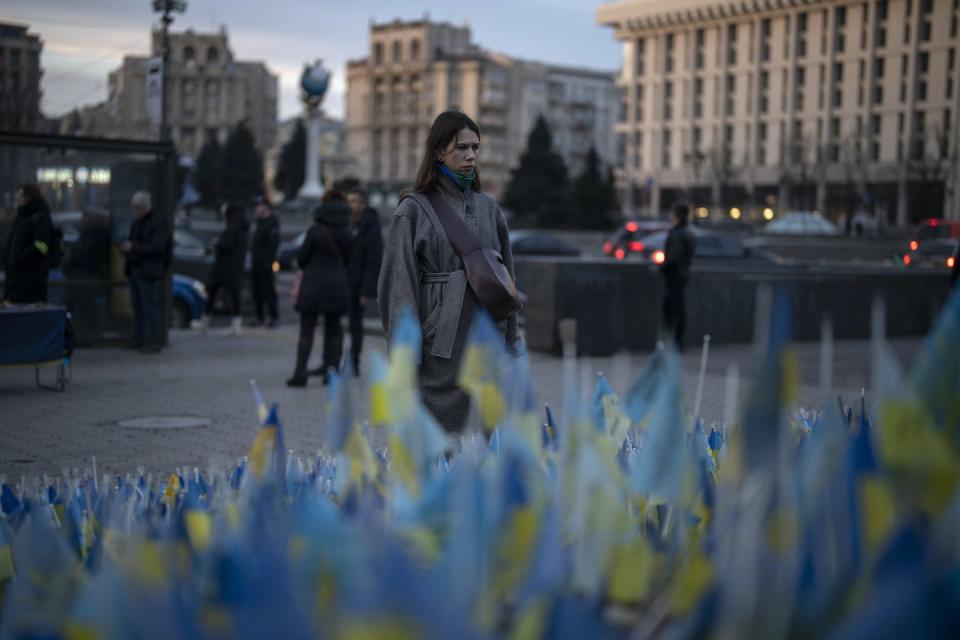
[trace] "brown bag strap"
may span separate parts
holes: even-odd
[[[439,220],[450,243],[461,259],[466,255],[480,248],[478,239],[472,234],[462,219],[450,206],[437,189],[429,192],[427,196]]]

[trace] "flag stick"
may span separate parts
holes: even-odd
[[[701,406],[703,389],[709,352],[709,346],[711,338],[709,334],[703,336],[703,343],[700,366],[694,406],[694,418],[700,417]]]

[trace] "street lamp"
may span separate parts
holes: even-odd
[[[169,26],[173,21],[172,13],[185,13],[187,6],[187,0],[152,0],[152,6],[154,13],[161,13],[162,33],[162,69],[161,92],[161,110],[160,137],[163,142],[170,139],[167,120],[167,86],[169,55]]]

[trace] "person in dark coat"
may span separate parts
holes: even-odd
[[[125,273],[129,281],[131,300],[135,317],[135,331],[130,347],[139,348],[145,353],[155,353],[161,350],[161,311],[159,301],[160,280],[166,269],[170,232],[160,215],[153,211],[150,193],[138,190],[132,197],[131,206],[136,218],[130,228],[128,240],[121,245],[120,250],[126,256]]]
[[[382,231],[377,212],[367,206],[366,193],[358,188],[349,192],[347,199],[351,212],[348,229],[351,239],[351,248],[347,264],[348,279],[351,291],[349,318],[351,341],[351,358],[354,374],[359,376],[364,330],[363,322],[368,302],[376,298],[383,247]]]
[[[88,342],[93,337],[99,335],[104,319],[109,288],[110,246],[111,240],[108,212],[92,207],[84,208],[76,242],[67,256],[63,268],[67,284],[67,300],[78,342]]]
[[[6,274],[4,300],[13,303],[41,303],[47,301],[47,280],[50,267],[50,254],[53,248],[54,231],[49,208],[38,186],[33,184],[25,184],[18,187],[17,213],[10,231],[3,256],[3,265]]]
[[[342,354],[343,331],[341,324],[342,315],[349,310],[350,294],[345,261],[350,249],[349,235],[346,228],[351,210],[340,193],[331,191],[326,194],[322,203],[313,213],[314,221],[296,257],[302,273],[295,309],[300,315],[300,330],[294,374],[285,384],[292,387],[305,387],[308,379],[307,367],[319,315],[324,314],[324,342],[322,364],[319,371],[324,374],[324,385],[328,381],[330,372],[338,370]]]
[[[244,208],[236,204],[224,204],[222,211],[226,221],[226,229],[218,236],[214,246],[214,263],[207,280],[206,286],[208,295],[206,310],[200,321],[200,329],[205,332],[209,326],[209,317],[212,313],[217,295],[222,288],[226,290],[230,301],[229,310],[233,317],[230,330],[234,335],[240,335],[242,326],[241,309],[241,294],[248,239],[248,226]]]
[[[278,317],[277,299],[273,267],[280,239],[279,222],[267,198],[259,197],[255,203],[256,223],[251,244],[251,279],[252,291],[258,324],[263,324],[265,320],[265,308],[269,316],[267,326],[272,327],[276,325]]]
[[[695,242],[693,234],[688,225],[689,207],[685,204],[674,205],[671,215],[672,226],[666,238],[664,261],[660,268],[665,282],[665,294],[663,302],[663,327],[666,333],[672,331],[675,344],[678,351],[683,352],[683,339],[686,326],[685,289],[689,280],[690,267],[695,251]]]

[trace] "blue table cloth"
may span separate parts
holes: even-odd
[[[35,365],[53,363],[62,360],[64,356],[66,321],[66,308],[61,306],[25,306],[0,309],[0,365]]]

